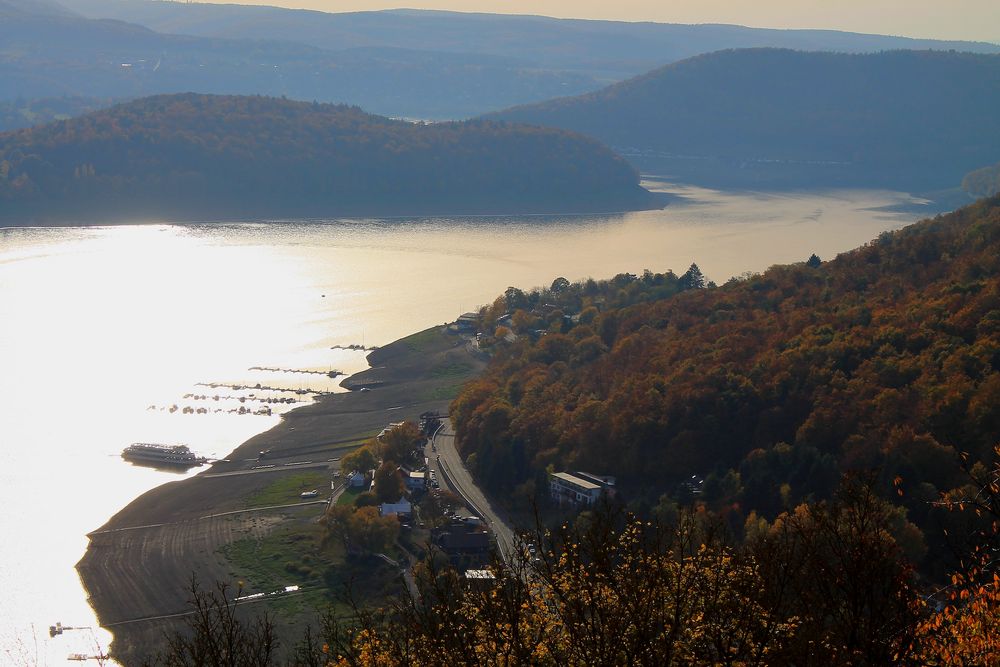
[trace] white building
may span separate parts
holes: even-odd
[[[549,474],[549,487],[551,499],[559,504],[570,504],[576,506],[591,506],[596,503],[602,492],[602,486],[567,472]]]

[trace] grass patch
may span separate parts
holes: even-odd
[[[437,378],[443,378],[469,375],[473,369],[472,365],[464,362],[455,362],[435,367],[431,372],[431,376]]]
[[[249,537],[238,540],[222,547],[221,552],[236,569],[236,573],[246,584],[247,590],[253,592],[268,592],[293,584],[302,584],[308,581],[321,579],[326,568],[340,561],[334,545],[323,546],[324,531],[321,526],[311,521],[292,521],[261,538]]]
[[[434,387],[429,393],[429,398],[432,400],[454,400],[458,395],[465,382],[457,382],[457,383],[441,385]]]
[[[358,487],[354,488],[347,488],[337,500],[336,505],[352,505],[360,494],[365,491],[365,487]]]
[[[410,351],[426,351],[440,345],[440,339],[441,335],[438,328],[435,327],[412,335],[405,338],[402,341]]]
[[[292,622],[307,619],[329,604],[329,592],[325,581],[329,570],[338,566],[343,560],[335,545],[323,545],[324,530],[313,521],[293,520],[262,538],[247,537],[224,546],[220,550],[233,569],[232,577],[240,582],[245,594],[270,593],[292,585],[302,586],[303,592],[287,596],[275,596],[266,602],[268,609],[285,621]]]
[[[324,541],[325,532],[310,513],[309,518],[290,519],[263,537],[245,537],[219,549],[231,566],[233,579],[241,582],[245,594],[268,593],[293,585],[302,586],[302,592],[288,596],[275,596],[264,603],[268,609],[284,622],[293,625],[308,622],[318,612],[332,605],[337,613],[349,611],[344,602],[344,594],[348,587],[361,594],[366,605],[379,605],[399,591],[398,571],[376,557],[346,558],[337,540]],[[400,557],[394,548],[389,556]]]
[[[367,430],[363,432],[354,434],[343,439],[335,443],[337,449],[344,449],[355,446],[359,446],[363,444],[368,440],[374,437],[378,431]]]
[[[247,507],[266,507],[276,505],[288,504],[301,501],[300,494],[305,491],[310,491],[314,489],[320,491],[320,498],[327,497],[329,488],[329,474],[325,471],[304,471],[280,477],[247,498]]]

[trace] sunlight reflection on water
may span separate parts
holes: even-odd
[[[357,371],[365,366],[362,353],[329,349],[333,344],[383,344],[491,301],[509,285],[531,288],[563,275],[571,280],[670,268],[681,273],[695,260],[709,278],[722,282],[730,276],[784,262],[802,261],[814,252],[827,259],[915,218],[875,209],[906,199],[897,193],[732,194],[687,188],[674,190],[687,199],[662,210],[611,216],[336,220],[310,223],[166,225],[0,230],[0,501],[5,539],[0,540],[0,662],[60,664],[70,652],[94,652],[94,641],[107,646],[108,633],[71,632],[50,641],[46,631],[49,624],[96,625],[73,567],[86,547],[86,535],[141,492],[178,476],[124,464],[118,454],[130,441],[184,442],[201,454],[223,456],[240,442],[276,423],[277,417],[182,413],[184,406],[226,408],[237,404],[184,400],[185,393],[222,393],[196,386],[198,382],[261,382],[292,388],[333,389],[336,383],[317,375],[289,375],[247,370],[252,366]]]

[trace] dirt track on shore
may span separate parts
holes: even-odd
[[[265,533],[300,510],[296,508],[276,508],[223,516],[203,517],[246,508],[246,500],[281,476],[302,470],[294,464],[304,461],[338,467],[333,459],[382,428],[387,422],[414,419],[424,410],[445,411],[456,388],[481,370],[486,362],[466,340],[439,327],[399,340],[368,355],[371,368],[344,381],[345,388],[373,387],[369,392],[354,391],[321,398],[320,402],[289,412],[278,426],[243,443],[223,462],[216,463],[204,474],[160,486],[140,496],[90,536],[90,545],[77,568],[102,626],[114,632],[113,655],[124,664],[132,664],[162,646],[165,631],[183,622],[183,616],[162,618],[186,612],[192,575],[206,585],[234,579],[234,572],[219,550],[239,539]],[[274,469],[250,470],[261,450],[269,450],[266,460]]]

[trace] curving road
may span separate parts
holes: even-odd
[[[514,551],[516,543],[515,535],[508,522],[506,515],[497,510],[481,490],[466,468],[455,446],[455,438],[454,425],[449,420],[444,421],[432,439],[433,446],[427,455],[432,469],[443,470],[444,475],[439,475],[441,483],[452,488],[455,493],[464,499],[473,511],[479,513],[495,536],[501,557],[507,559]]]

